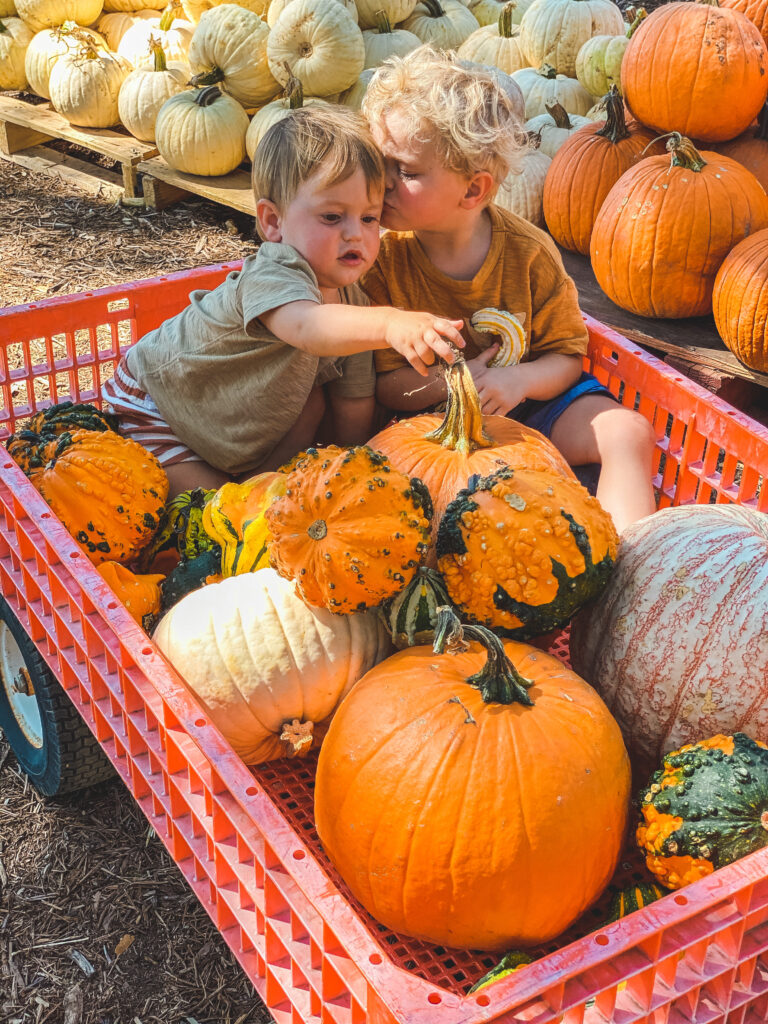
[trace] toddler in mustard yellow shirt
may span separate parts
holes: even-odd
[[[402,58],[391,58],[376,72],[366,94],[362,111],[385,158],[386,178],[382,223],[386,229],[377,261],[360,282],[374,304],[411,310],[428,309],[447,319],[466,322],[481,308],[492,307],[519,315],[527,337],[524,360],[517,366],[489,367],[498,348],[488,336],[465,330],[466,355],[486,414],[510,415],[547,434],[572,466],[601,463],[597,495],[619,530],[656,509],[651,482],[651,457],[656,438],[646,418],[620,405],[606,388],[582,369],[588,338],[574,286],[550,237],[533,225],[493,204],[494,192],[518,164],[526,143],[510,101],[489,70],[464,67],[454,56],[424,46]],[[425,379],[394,350],[383,349],[375,353],[378,401],[392,410],[414,413],[443,401],[446,393],[442,369],[432,365]]]

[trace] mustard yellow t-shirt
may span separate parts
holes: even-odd
[[[472,359],[498,339],[492,335],[468,329],[466,322],[479,308],[492,307],[518,315],[524,313],[523,324],[528,342],[526,361],[548,351],[581,356],[587,352],[588,335],[579,309],[576,287],[565,271],[558,250],[549,236],[520,217],[490,205],[492,236],[487,256],[472,280],[459,280],[446,275],[433,265],[412,232],[388,232],[383,236],[378,261],[360,282],[373,305],[388,305],[409,310],[426,311],[446,318],[466,320],[463,335],[467,344],[464,354],[467,359]],[[376,370],[382,373],[408,364],[404,358],[390,348],[375,352]]]

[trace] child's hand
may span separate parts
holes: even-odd
[[[480,398],[482,412],[486,415],[505,415],[526,399],[523,377],[517,366],[497,367],[488,367],[488,363],[498,351],[497,343],[472,360],[466,362],[471,372]]]
[[[464,321],[458,320],[447,320],[428,313],[392,310],[388,320],[385,336],[386,343],[404,357],[420,375],[427,376],[427,367],[433,364],[438,356],[452,364],[456,356],[456,350],[464,347],[465,343],[460,333]]]

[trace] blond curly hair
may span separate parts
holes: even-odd
[[[489,68],[461,60],[452,52],[437,51],[425,44],[403,57],[391,57],[378,68],[367,89],[361,110],[369,124],[374,125],[392,111],[404,120],[409,137],[434,145],[441,164],[447,169],[469,176],[480,171],[490,172],[497,188],[511,171],[517,171],[528,148],[528,141],[510,96],[504,89],[500,75]]]

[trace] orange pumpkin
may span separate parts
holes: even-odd
[[[646,158],[624,174],[609,192],[597,216],[590,245],[592,266],[598,283],[612,301],[633,313],[650,317],[681,317],[705,315],[711,311],[713,282],[722,261],[734,245],[751,233],[768,226],[768,197],[754,176],[737,162],[710,151],[698,152],[690,141],[674,132],[666,145],[672,157],[661,156]]]
[[[448,400],[445,415],[426,414],[402,420],[386,428],[371,439],[368,446],[386,455],[394,467],[407,475],[419,478],[428,489],[433,503],[433,528],[435,535],[446,507],[475,474],[486,475],[505,465],[547,470],[576,479],[560,452],[539,432],[505,416],[483,416],[477,391],[466,363],[460,358],[447,370]]]
[[[168,494],[168,480],[157,459],[140,445],[111,431],[99,432],[80,430],[59,434],[46,448],[46,460],[44,465],[31,471],[30,480],[94,564],[112,560],[124,563],[132,561],[152,539],[158,527]]]
[[[271,537],[269,548],[271,563],[282,576],[295,580],[299,592],[308,604],[344,614],[376,606],[401,590],[414,575],[427,550],[430,537],[431,506],[424,486],[393,469],[386,457],[366,447],[347,448],[330,447],[305,451],[286,478],[285,493],[271,502],[263,514]]]
[[[768,228],[746,238],[730,252],[722,264],[715,280],[713,295],[713,309],[717,330],[726,346],[746,365],[761,372],[768,372]]]
[[[116,561],[105,561],[98,566],[97,571],[108,584],[139,625],[143,625],[145,616],[157,616],[161,609],[161,595],[160,584],[166,577],[160,574],[138,575]]]
[[[548,229],[557,242],[565,248],[588,256],[591,236],[595,220],[603,202],[616,181],[645,155],[653,155],[663,152],[663,143],[654,141],[653,133],[636,122],[626,123],[623,101],[614,85],[605,100],[607,119],[583,127],[570,136],[554,156],[546,177],[543,196],[543,208]]]
[[[768,45],[768,0],[720,0],[720,7],[741,12],[756,26],[766,44]]]
[[[447,608],[438,617],[435,647],[407,648],[373,668],[355,686],[337,710],[320,753],[315,787],[315,820],[324,849],[354,895],[375,918],[389,928],[442,945],[494,950],[534,945],[559,934],[591,904],[609,882],[621,850],[630,794],[629,764],[619,728],[593,689],[556,659],[524,644],[501,641],[482,627],[461,626]]]
[[[706,1],[701,3],[675,2],[660,7],[648,16],[632,37],[625,51],[621,68],[622,91],[629,109],[638,120],[659,132],[676,132],[707,142],[722,141],[733,138],[748,127],[760,110],[768,92],[768,52],[759,31],[747,17],[736,10],[722,9]]]
[[[761,111],[756,125],[752,125],[744,132],[733,140],[718,144],[714,147],[717,152],[736,161],[752,172],[766,191],[768,191],[768,107],[764,106]]]

